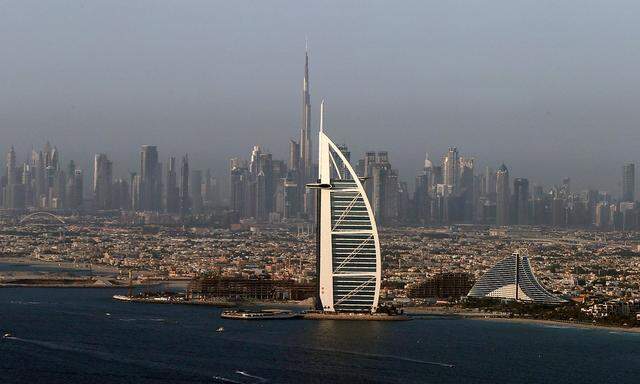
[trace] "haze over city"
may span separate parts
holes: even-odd
[[[40,0],[0,0],[0,380],[1,384],[228,383],[338,384],[507,383],[628,383],[637,381],[640,326],[640,191],[635,171],[640,163],[640,27],[637,1],[408,1]]]
[[[0,13],[0,42],[4,56],[0,78],[0,152],[14,144],[20,160],[49,139],[87,170],[95,152],[107,152],[115,161],[117,175],[136,168],[140,144],[158,145],[161,157],[189,152],[195,164],[215,169],[223,176],[229,156],[245,156],[256,143],[284,159],[289,139],[297,137],[301,119],[300,90],[303,73],[305,35],[309,39],[311,62],[312,129],[317,130],[320,98],[328,99],[328,129],[338,142],[346,142],[357,158],[367,149],[388,150],[403,179],[411,180],[423,162],[425,150],[437,161],[450,145],[477,159],[480,166],[507,163],[512,172],[549,185],[569,175],[575,188],[595,187],[618,193],[622,163],[637,160],[640,116],[637,108],[640,53],[635,44],[639,32],[634,28],[637,3],[627,2],[628,13],[600,2],[493,2],[487,4],[460,2],[405,2],[401,5],[375,1],[363,4],[279,2],[233,3],[190,2],[189,8],[178,2],[14,2]]]

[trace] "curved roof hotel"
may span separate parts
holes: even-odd
[[[538,281],[533,273],[527,256],[521,256],[517,251],[497,263],[478,280],[471,289],[467,296],[479,298],[490,297],[516,300],[520,301],[547,304],[559,304],[567,301],[557,297],[548,292]]]
[[[342,151],[331,141],[324,131],[324,100],[321,105],[319,141],[319,183],[308,186],[318,189],[317,213],[318,227],[318,258],[317,262],[318,290],[318,309],[328,312],[375,312],[378,306],[381,277],[381,255],[377,228],[372,209],[360,180]]]

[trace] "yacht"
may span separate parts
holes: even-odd
[[[273,309],[265,309],[263,310],[254,311],[244,310],[238,310],[222,311],[221,318],[229,319],[248,320],[264,320],[277,319],[281,320],[298,318],[300,314],[289,310]]]

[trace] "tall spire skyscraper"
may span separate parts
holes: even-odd
[[[298,185],[303,185],[308,182],[312,174],[311,145],[311,141],[309,133],[311,122],[311,106],[309,84],[309,58],[308,45],[305,43],[305,64],[303,84],[303,97],[302,120],[300,135],[300,163],[299,161],[301,183]],[[301,190],[301,200],[306,201],[305,197],[304,190]],[[308,204],[304,204],[305,209]]]

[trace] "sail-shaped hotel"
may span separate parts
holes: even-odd
[[[321,105],[320,118],[318,176],[318,183],[307,186],[318,189],[317,208],[317,268],[318,288],[317,309],[327,312],[375,312],[378,306],[381,278],[381,252],[376,224],[372,209],[360,179],[341,150],[331,140],[325,133],[324,100]]]

